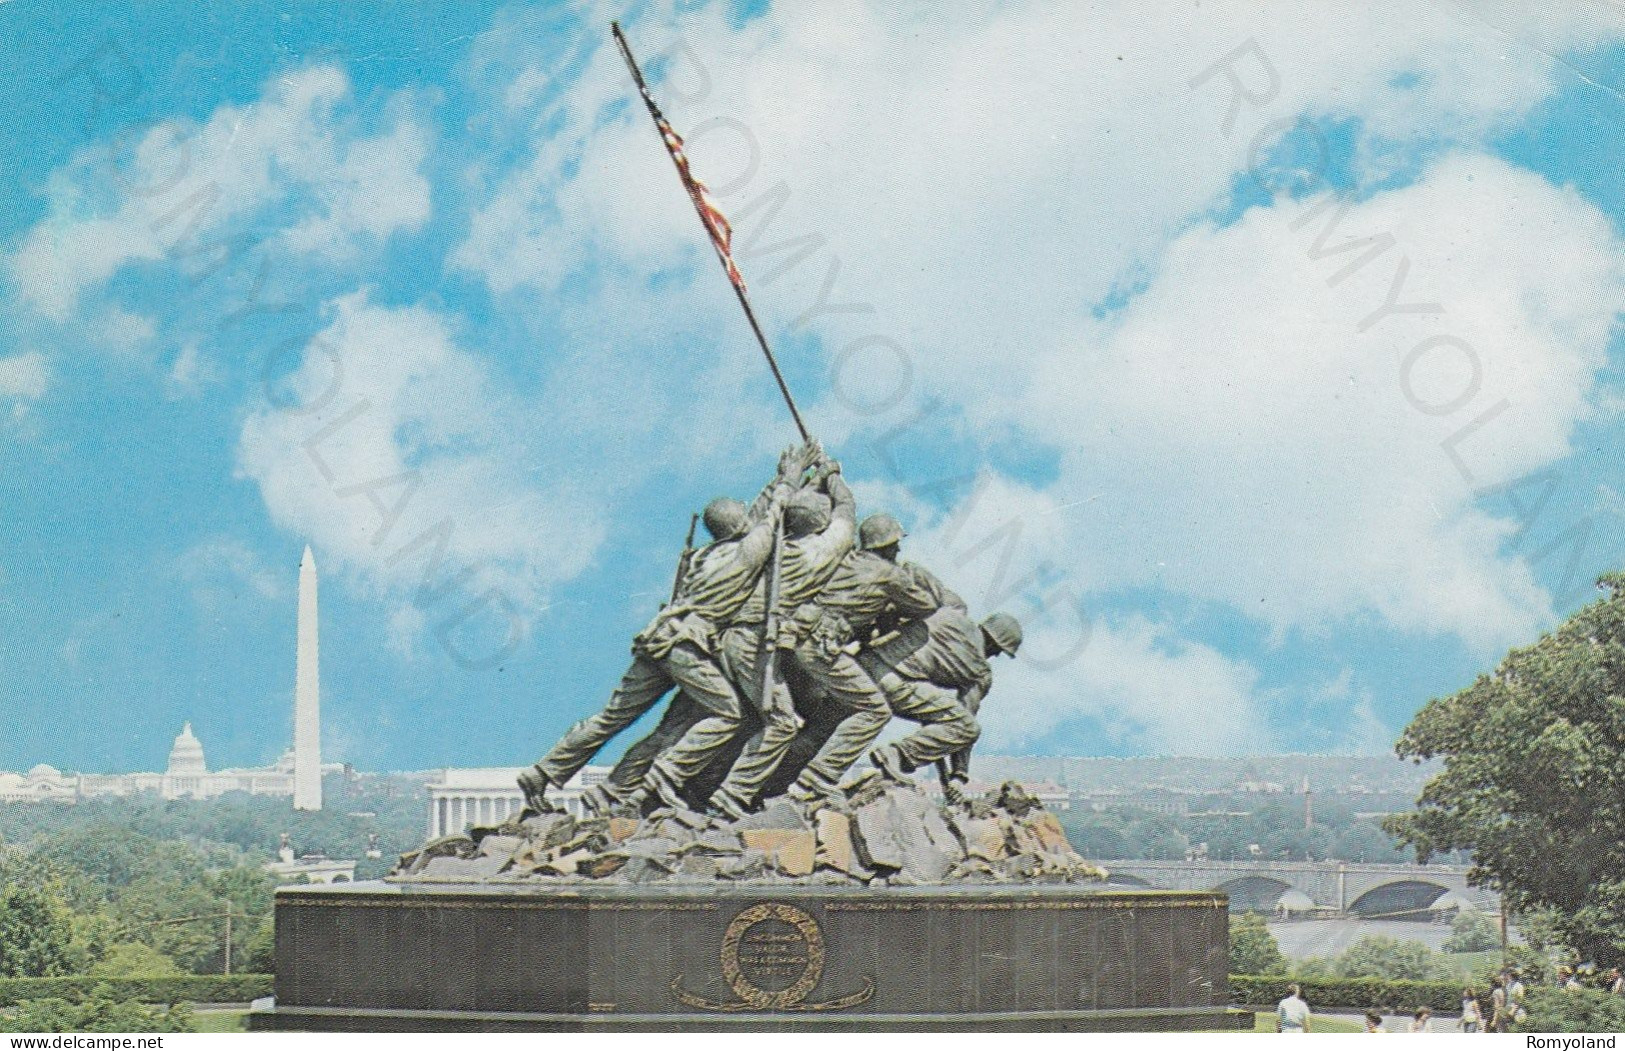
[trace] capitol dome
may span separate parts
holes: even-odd
[[[180,735],[176,738],[169,756],[167,774],[172,775],[193,775],[207,772],[205,758],[201,742],[194,736],[189,722],[186,722]]]

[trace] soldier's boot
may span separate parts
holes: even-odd
[[[543,814],[561,812],[561,808],[546,799],[546,791],[553,784],[546,774],[538,767],[533,766],[521,772],[516,780],[524,798],[524,810],[520,816],[520,821],[529,816],[539,816]]]
[[[650,810],[655,809],[659,802],[653,797],[645,784],[627,794],[604,816],[641,818]]]
[[[608,816],[618,801],[603,785],[593,785],[584,790],[582,796],[582,805],[587,814],[596,817]]]
[[[834,801],[836,789],[809,781],[799,780],[786,791],[785,796],[798,806],[805,816],[810,818],[825,806]]]
[[[666,807],[683,810],[691,809],[690,805],[681,795],[677,786],[658,765],[651,768],[645,779],[645,788],[657,807]]]
[[[908,776],[911,769],[900,749],[894,744],[885,744],[869,752],[869,761],[888,779],[899,784],[909,784],[913,780]]]
[[[748,813],[747,809],[729,792],[720,789],[713,793],[707,804],[706,813],[730,822],[735,822],[744,818]]]

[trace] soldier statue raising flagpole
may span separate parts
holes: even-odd
[[[836,798],[841,777],[864,752],[881,775],[901,782],[914,770],[937,763],[949,801],[957,801],[979,727],[975,715],[991,683],[988,658],[1016,654],[1021,626],[1007,614],[994,614],[979,625],[969,619],[964,601],[923,567],[897,560],[903,529],[889,514],[873,515],[858,526],[855,500],[839,468],[810,435],[747,294],[746,283],[732,255],[732,228],[704,184],[693,173],[681,138],[661,113],[618,23],[611,23],[614,39],[731,285],[803,442],[782,454],[777,474],[750,507],[726,497],[710,501],[701,517],[713,541],[699,549],[687,543],[671,600],[633,641],[633,660],[604,709],[571,727],[544,757],[518,777],[530,813],[547,811],[547,790],[564,784],[605,745],[675,689],[680,692],[655,731],[632,748],[590,799],[599,810],[704,807],[721,819],[738,819],[766,798],[785,793],[810,811]],[[870,750],[894,714],[921,724],[907,739]],[[799,687],[794,693],[780,675],[781,654]]]

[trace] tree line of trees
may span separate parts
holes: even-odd
[[[271,902],[276,880],[263,869],[263,861],[230,846],[203,847],[176,840],[162,840],[117,826],[99,825],[60,831],[0,852],[0,977],[46,977],[85,973],[116,977],[148,977],[184,973],[221,973],[226,965],[226,914],[232,915],[229,949],[235,970],[262,970],[271,967]]]
[[[1299,978],[1372,978],[1403,981],[1478,981],[1483,985],[1500,965],[1500,959],[1471,968],[1480,974],[1464,974],[1461,963],[1450,955],[1479,953],[1500,947],[1496,921],[1478,912],[1461,912],[1455,919],[1443,952],[1436,952],[1420,941],[1373,935],[1360,939],[1335,957],[1287,961],[1263,917],[1252,912],[1231,918],[1230,971],[1239,975],[1288,975]]]
[[[1300,861],[1333,858],[1354,862],[1399,863],[1412,860],[1412,854],[1383,829],[1377,818],[1355,816],[1347,805],[1319,807],[1314,824],[1306,828],[1302,806],[1273,801],[1247,814],[1197,814],[1188,816],[1153,814],[1126,805],[1097,812],[1077,810],[1060,813],[1074,848],[1090,859],[1182,860],[1204,843],[1210,860],[1244,860],[1253,856],[1253,846],[1267,858]]]
[[[109,977],[160,977],[168,974],[224,972],[228,950],[226,917],[229,912],[231,970],[269,972],[273,966],[271,909],[276,879],[264,870],[286,832],[298,851],[357,860],[357,879],[384,875],[398,854],[421,842],[424,810],[422,786],[407,778],[330,779],[325,785],[329,808],[316,813],[294,812],[288,799],[235,793],[209,800],[164,800],[155,796],[86,800],[73,805],[19,804],[0,806],[0,977],[43,977],[81,973]],[[364,856],[371,843],[377,844],[378,859]]]

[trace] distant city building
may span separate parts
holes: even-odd
[[[26,775],[0,772],[0,802],[73,802],[83,798],[156,793],[167,799],[210,799],[236,790],[254,795],[293,796],[296,809],[321,810],[321,776],[344,769],[342,764],[321,764],[320,755],[319,681],[317,643],[317,585],[314,558],[307,545],[300,569],[295,686],[295,744],[271,767],[208,770],[203,747],[188,721],[173,744],[164,773],[66,774],[46,764],[35,765]]]
[[[294,785],[292,752],[287,753],[273,766],[258,768],[233,768],[217,771],[208,771],[203,747],[188,722],[174,741],[164,773],[87,774],[76,777],[79,798],[103,796],[128,796],[143,792],[154,792],[166,799],[207,799],[237,791],[258,795],[292,796]]]
[[[46,764],[38,764],[23,775],[12,773],[0,773],[0,802],[52,802],[73,803],[77,796],[77,779]]]
[[[515,781],[522,768],[446,768],[427,784],[429,799],[428,833],[430,838],[461,832],[473,825],[495,825],[523,809],[523,798]],[[612,768],[605,766],[586,766],[559,791],[549,795],[549,799],[577,817],[583,815],[582,794],[586,788],[604,782]]]
[[[353,881],[356,862],[331,859],[319,854],[309,854],[296,857],[288,836],[285,832],[282,836],[277,860],[264,864],[264,870],[276,876],[284,883],[296,883],[302,880],[308,883],[337,883]]]
[[[1193,803],[1204,803],[1205,797],[1198,793],[1155,787],[1150,787],[1138,790],[1102,790],[1072,793],[1072,798],[1080,808],[1100,812],[1116,809],[1133,809],[1159,815],[1186,816],[1193,811]]]

